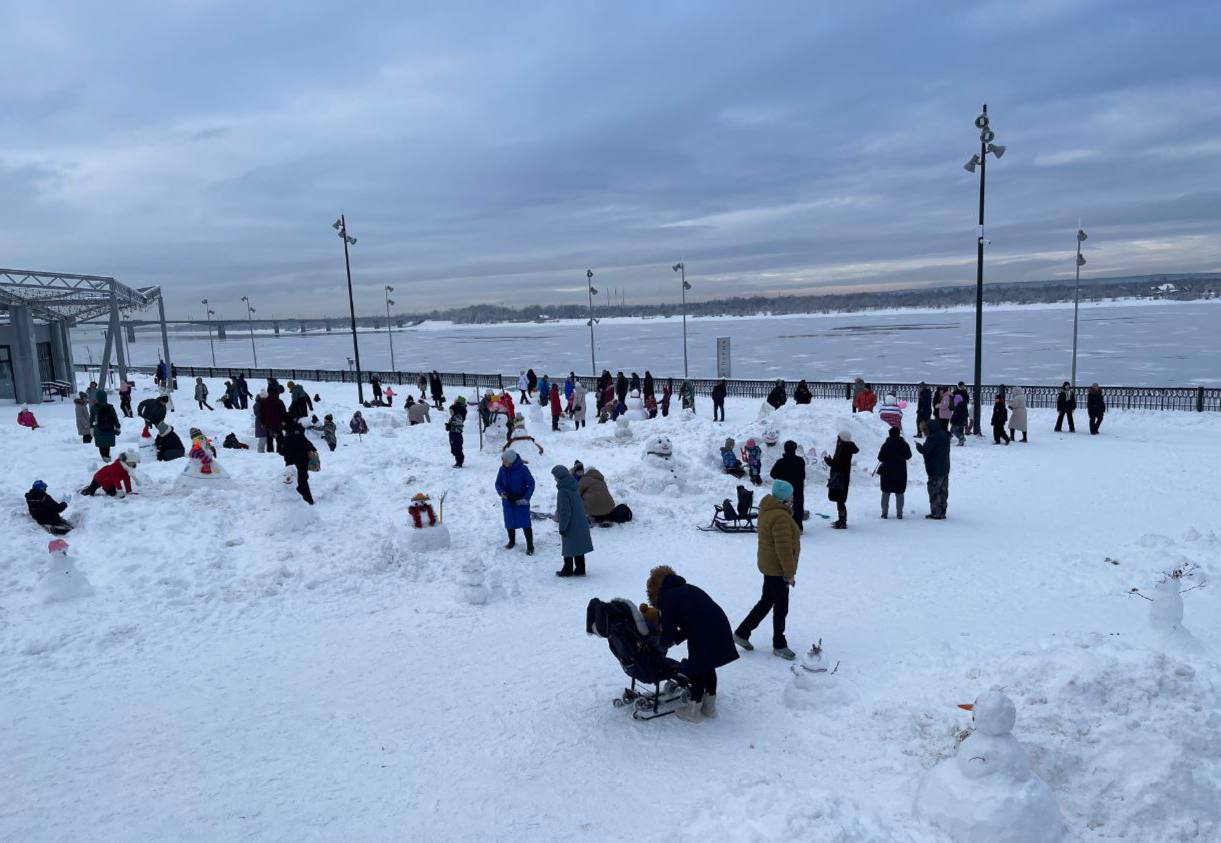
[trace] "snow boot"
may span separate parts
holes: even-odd
[[[716,707],[716,695],[711,693],[706,693],[702,702],[701,708],[701,712],[704,718],[711,719],[716,718],[717,714]]]
[[[534,556],[534,540],[532,528],[526,527],[528,528],[523,528],[526,540],[526,556]]]
[[[790,661],[795,660],[796,656],[795,652],[788,647],[786,645],[785,647],[773,649],[773,655]]]
[[[584,556],[580,557],[577,557],[575,561],[574,576],[584,577],[586,574]]]
[[[508,530],[508,543],[504,546],[506,550],[507,549],[511,549],[515,547],[516,541],[516,537],[515,530]]]
[[[830,525],[834,529],[846,529],[847,525],[845,520],[837,520]]]
[[[678,718],[691,723],[700,723],[704,719],[702,714],[700,702],[685,700],[675,711]]]
[[[573,567],[573,561],[571,557],[565,557],[563,561],[563,565],[561,570],[555,572],[556,576],[565,578],[573,576],[574,572]]]
[[[736,633],[733,634],[733,639],[736,645],[747,651],[754,651],[754,646],[749,640],[749,639]]]

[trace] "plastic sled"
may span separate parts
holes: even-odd
[[[698,528],[704,531],[717,531],[727,533],[754,533],[758,531],[756,520],[758,516],[758,510],[753,504],[754,492],[739,484],[737,488],[737,507],[727,497],[720,505],[716,505],[712,521],[708,526]]]

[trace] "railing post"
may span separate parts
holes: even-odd
[[[1203,386],[1197,386],[1196,407],[1197,412],[1204,412],[1204,401],[1205,391]]]

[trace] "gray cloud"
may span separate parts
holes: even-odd
[[[32,4],[12,12],[13,66],[39,69],[0,82],[0,186],[7,200],[4,264],[114,274],[133,284],[162,283],[177,313],[206,294],[216,302],[249,293],[265,312],[316,314],[344,309],[342,253],[328,224],[342,208],[360,241],[352,256],[362,307],[379,307],[381,284],[395,283],[400,304],[411,310],[483,301],[520,303],[581,298],[584,269],[593,266],[600,287],[623,287],[635,301],[672,296],[671,263],[682,257],[699,296],[955,282],[973,278],[976,180],[960,168],[977,144],[971,121],[985,99],[1008,155],[989,169],[989,278],[1004,282],[1070,274],[1073,227],[1079,217],[1090,227],[1091,271],[1122,274],[1219,268],[1221,196],[1208,188],[1221,158],[1221,63],[1213,49],[1221,24],[1212,3],[1187,0],[1172,14],[1136,1],[984,3],[958,15],[936,15],[921,7],[674,3],[649,8],[598,4],[410,5],[375,2],[348,16],[315,2],[276,8],[233,3],[139,4],[121,2],[51,10]]]

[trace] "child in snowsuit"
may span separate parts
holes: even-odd
[[[1004,395],[996,394],[991,420],[993,430],[994,444],[1000,444],[1002,439],[1006,445],[1011,444],[1011,440],[1005,429],[1008,418],[1008,410],[1005,404]]]
[[[130,472],[135,468],[139,461],[138,454],[124,452],[112,463],[102,467],[92,477],[90,484],[80,491],[83,495],[92,496],[100,489],[104,491],[107,496],[122,496],[134,492]]]
[[[761,471],[762,450],[753,438],[747,440],[741,452],[741,457],[742,461],[748,469],[749,477],[752,483],[757,486],[762,484]]]
[[[736,442],[731,438],[727,438],[724,445],[720,450],[724,473],[740,478],[745,475],[745,471],[735,452]]]
[[[448,434],[451,453],[455,459],[454,468],[462,468],[464,464],[464,432],[466,417],[466,398],[460,395],[450,409],[450,415],[444,426]]]
[[[331,414],[327,414],[324,418],[324,422],[321,431],[322,438],[327,445],[329,450],[333,452],[336,448],[337,442],[337,432],[335,423]]]
[[[41,480],[36,480],[29,491],[25,495],[28,510],[32,518],[51,533],[59,535],[67,533],[73,526],[60,517],[69,504],[57,501],[47,493],[47,484]]]

